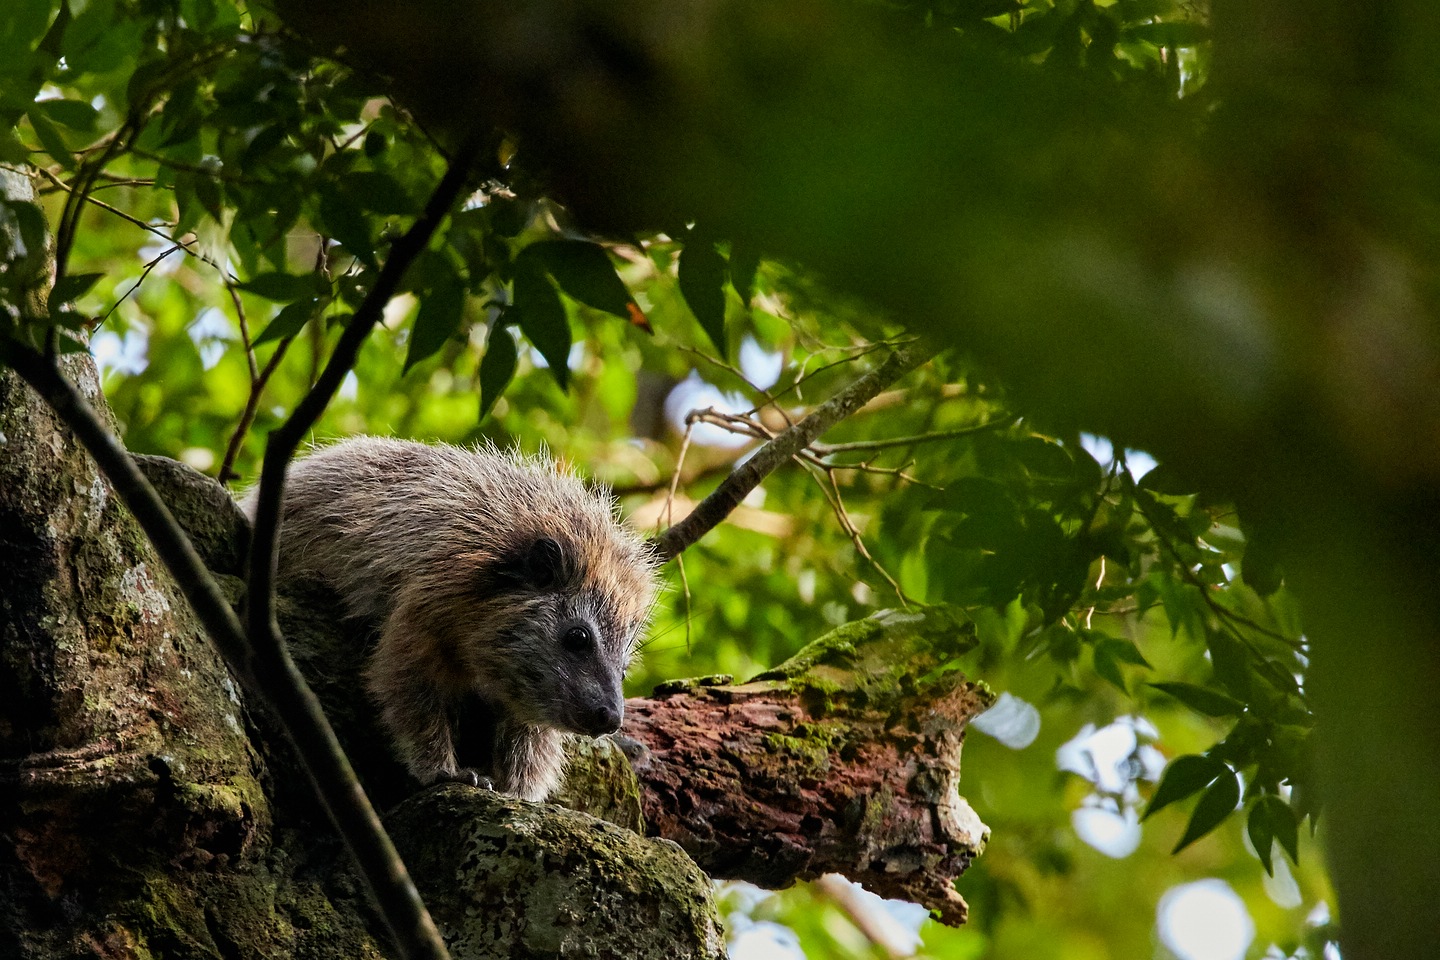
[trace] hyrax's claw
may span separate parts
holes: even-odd
[[[435,778],[433,784],[458,783],[481,789],[494,790],[494,781],[473,768],[461,768],[451,773],[442,773]]]

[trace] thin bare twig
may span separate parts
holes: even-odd
[[[135,293],[156,267],[173,253],[184,248],[177,242],[144,265],[141,275],[135,282],[121,297],[117,299],[96,324],[97,328],[105,322],[129,297]]]
[[[720,522],[775,468],[800,453],[828,429],[861,407],[869,400],[929,357],[931,353],[917,341],[900,346],[877,368],[859,378],[798,423],[769,440],[731,474],[685,518],[660,535],[654,543],[662,559],[674,558]]]
[[[184,241],[173,237],[161,229],[109,204],[87,195],[85,201],[161,238],[167,242],[178,246],[191,256],[217,269],[223,269],[219,263],[202,253],[192,248],[195,241]],[[71,186],[44,168],[36,168],[38,172],[64,191],[71,191]]]
[[[1020,418],[1014,414],[962,428],[937,431],[910,436],[827,444],[813,443],[809,448],[819,456],[829,456],[840,453],[877,451],[899,447],[961,438],[992,430],[1003,428],[1014,423]]]
[[[801,463],[815,479],[838,521],[857,551],[890,586],[903,606],[908,607],[913,601],[884,567],[873,557],[848,512],[833,471],[827,467]]]
[[[236,311],[237,319],[252,386],[258,375],[258,369],[248,325],[248,318],[237,285],[233,282],[227,279],[224,284]]]
[[[237,477],[234,466],[240,450],[257,413],[259,404],[269,380],[277,369],[294,339],[292,334],[280,340],[264,368],[252,379],[250,391],[240,419],[231,435],[217,478],[222,485]]]

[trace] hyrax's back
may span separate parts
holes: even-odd
[[[644,553],[639,540],[616,526],[611,503],[548,460],[482,448],[477,450],[376,437],[357,437],[318,449],[293,463],[288,472],[280,542],[280,570],[319,576],[338,589],[353,616],[384,616],[401,586],[438,578],[448,581],[501,561],[540,532],[573,546],[596,567],[608,562],[627,563]],[[253,519],[253,492],[242,503]]]

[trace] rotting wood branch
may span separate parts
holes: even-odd
[[[623,736],[637,777],[646,832],[679,842],[712,877],[744,879],[772,889],[835,871],[881,895],[911,900],[932,909],[946,924],[964,923],[966,907],[953,882],[983,850],[989,832],[957,791],[966,723],[991,705],[992,694],[947,666],[973,645],[973,628],[940,610],[921,614],[888,611],[845,626],[811,643],[791,660],[740,685],[717,677],[663,684],[651,697],[628,700]]]

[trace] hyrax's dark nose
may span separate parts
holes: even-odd
[[[618,731],[621,725],[622,717],[622,708],[618,704],[593,707],[584,719],[587,725],[586,732],[592,736],[600,736]]]

